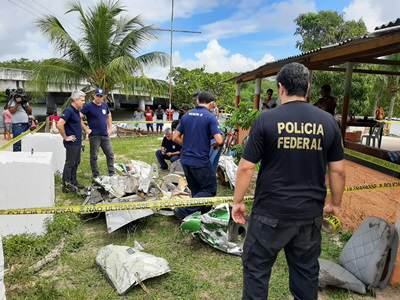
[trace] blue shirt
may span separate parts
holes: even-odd
[[[77,138],[75,142],[69,141],[70,142],[64,141],[65,144],[73,145],[72,144],[80,145],[82,141],[82,132],[81,119],[80,114],[78,110],[72,106],[70,106],[65,109],[63,113],[60,117],[64,119],[65,123],[64,127],[66,135],[69,136],[73,135]]]
[[[181,163],[185,165],[196,167],[202,167],[208,165],[210,162],[209,158],[210,148],[210,141],[213,136],[220,133],[216,117],[205,107],[198,106],[188,112],[183,116],[177,129],[183,136],[184,134],[181,158]]]
[[[93,101],[89,103],[85,104],[81,111],[81,113],[85,115],[87,119],[88,126],[92,131],[90,136],[108,136],[107,121],[110,111],[107,104],[103,103],[100,105],[95,104]]]

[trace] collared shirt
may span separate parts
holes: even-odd
[[[220,133],[216,117],[205,107],[199,106],[188,112],[183,116],[177,129],[183,136],[183,142],[181,158],[181,163],[185,165],[197,167],[205,166],[210,163],[209,159],[210,145],[210,141],[213,137],[215,135]]]
[[[328,162],[343,160],[344,157],[340,129],[333,117],[326,112],[304,101],[294,101],[279,106],[272,110],[262,113],[252,126],[248,141],[242,157],[253,163],[261,162],[256,184],[255,199],[252,212],[256,214],[279,219],[311,219],[322,215],[326,193],[325,178],[326,166]]]
[[[88,127],[92,130],[90,136],[108,136],[108,131],[107,122],[110,112],[108,105],[106,103],[102,103],[98,105],[93,102],[85,104],[81,111],[81,113],[85,115],[87,119],[88,123]]]
[[[66,135],[69,136],[73,135],[77,138],[75,142],[69,141],[64,141],[65,144],[77,144],[77,145],[81,144],[82,140],[82,132],[81,119],[79,111],[74,107],[71,105],[65,109],[63,113],[60,117],[64,119],[65,123],[64,127]]]

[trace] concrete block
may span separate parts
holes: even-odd
[[[22,139],[22,152],[31,152],[32,148],[36,152],[53,152],[53,163],[54,171],[62,173],[65,161],[65,157],[66,153],[61,135],[57,134],[45,133],[36,133],[34,134],[30,134]]]
[[[54,199],[55,195],[54,188],[54,170],[52,164],[52,160],[53,154],[48,152],[35,152],[33,155],[28,152],[0,152],[0,209],[46,207],[54,206]],[[45,221],[52,217],[52,215],[24,215],[8,216],[0,215],[0,236],[5,236],[13,234],[31,233],[36,234],[42,234],[46,232]]]

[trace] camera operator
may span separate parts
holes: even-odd
[[[29,115],[32,114],[32,109],[29,104],[25,95],[18,90],[14,93],[10,94],[10,99],[8,103],[9,110],[12,115],[12,133],[14,138],[18,136],[29,129]],[[13,152],[21,152],[21,140],[13,144]]]

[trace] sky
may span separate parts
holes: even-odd
[[[265,63],[299,53],[296,47],[295,25],[294,20],[299,14],[324,10],[335,10],[344,15],[345,20],[363,19],[369,31],[373,31],[375,27],[400,17],[400,0],[229,0],[175,0],[175,13],[174,28],[183,30],[200,31],[202,34],[174,33],[173,65],[189,68],[204,67],[209,72],[220,72],[225,71],[244,72],[255,68]],[[47,14],[56,15],[74,38],[79,38],[79,25],[77,16],[72,13],[66,14],[70,0],[0,0],[0,61],[17,58],[40,59],[60,56],[36,26],[35,21]],[[145,23],[160,28],[170,28],[171,0],[119,0],[126,8],[125,14],[130,17],[141,15]],[[163,51],[169,53],[170,36],[168,32],[161,32],[157,39],[148,42],[142,46],[143,53],[154,51]],[[151,66],[145,70],[147,76],[164,80],[168,72],[168,67]],[[98,0],[86,0],[81,2],[87,7],[98,2]]]

